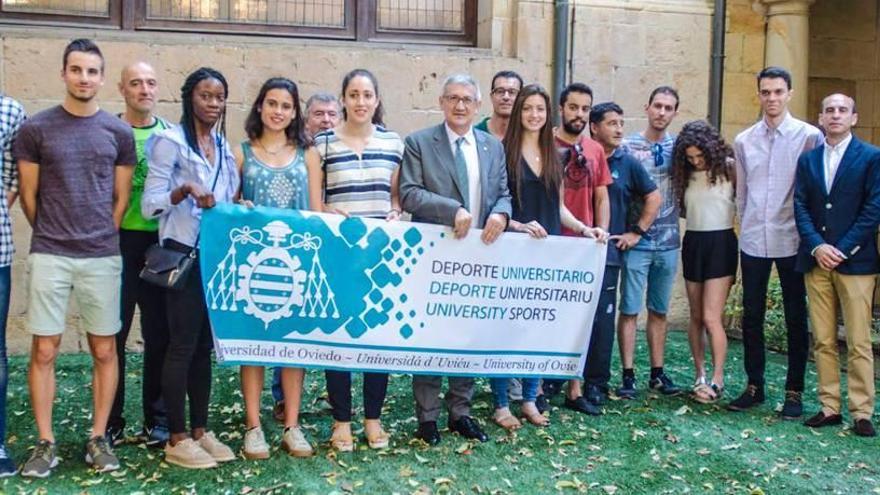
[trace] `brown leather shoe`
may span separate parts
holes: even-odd
[[[876,433],[875,429],[872,423],[869,419],[859,419],[854,421],[853,428],[854,433],[859,436],[866,437],[875,437]]]
[[[813,428],[819,428],[827,426],[842,424],[842,416],[839,414],[826,415],[823,411],[819,411],[819,412],[805,421],[803,425]]]
[[[273,407],[273,416],[276,422],[283,424],[285,419],[285,405],[283,400],[275,403]]]

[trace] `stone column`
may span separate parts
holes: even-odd
[[[815,0],[758,0],[764,5],[767,22],[765,53],[765,65],[781,66],[792,73],[793,96],[789,106],[792,113],[803,120],[808,117],[807,101],[808,94],[809,28],[809,10]]]

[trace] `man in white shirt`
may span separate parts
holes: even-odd
[[[822,137],[818,128],[792,117],[787,107],[792,95],[791,75],[780,67],[766,67],[757,75],[758,95],[763,115],[758,122],[738,135],[734,144],[736,159],[737,208],[741,224],[740,242],[743,295],[743,310],[742,323],[745,370],[749,378],[746,390],[726,406],[733,411],[744,411],[765,401],[764,383],[765,357],[764,325],[768,285],[772,268],[775,263],[782,291],[788,346],[788,365],[783,408],[781,414],[784,419],[798,419],[802,414],[802,396],[808,349],[806,293],[802,274],[795,272],[795,261],[799,242],[792,203],[797,159],[803,152],[813,149]]]

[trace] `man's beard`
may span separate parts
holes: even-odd
[[[95,97],[97,93],[95,93],[87,97],[82,97],[77,95],[73,92],[68,90],[68,94],[74,99],[82,103],[87,103],[93,100]]]
[[[574,135],[578,135],[582,132],[585,127],[585,123],[579,119],[573,119],[569,121],[563,121],[563,129],[568,133]],[[575,127],[575,122],[580,122],[580,128]]]

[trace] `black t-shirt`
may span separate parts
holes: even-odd
[[[658,188],[648,173],[637,159],[619,147],[608,158],[608,163],[613,182],[608,188],[610,204],[610,214],[609,233],[614,236],[627,232],[630,226],[639,219],[634,215],[642,209],[637,207],[643,201],[643,197]],[[617,266],[621,265],[621,256],[614,242],[608,242],[607,264]]]

